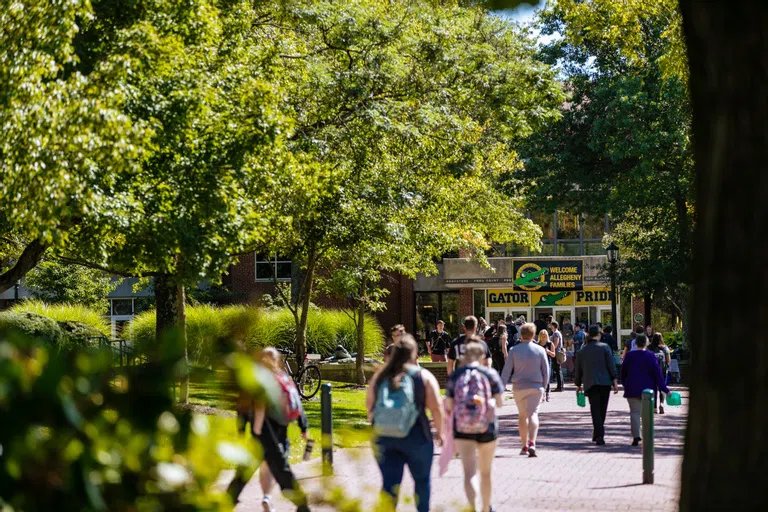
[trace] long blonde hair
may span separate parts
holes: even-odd
[[[544,330],[543,330],[539,333],[538,338],[538,343],[543,346],[547,344],[550,340],[549,334],[545,328]]]

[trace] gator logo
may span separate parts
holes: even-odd
[[[527,263],[519,268],[516,274],[514,284],[527,291],[534,291],[547,285],[547,277],[548,269],[544,268],[532,263]]]
[[[538,301],[534,306],[540,307],[543,306],[556,306],[562,300],[568,297],[572,292],[555,292],[557,293],[546,294],[541,296]]]

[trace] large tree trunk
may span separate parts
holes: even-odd
[[[680,508],[683,512],[705,510],[761,510],[768,506],[768,488],[765,484],[768,447],[768,401],[764,398],[768,393],[768,339],[760,321],[768,316],[768,296],[764,292],[768,283],[768,221],[768,66],[764,63],[768,50],[768,3],[751,0],[720,2],[680,0],[689,57],[695,157],[698,183],[697,198],[698,213],[691,320],[693,367],[691,374],[690,405],[683,466]]]
[[[180,397],[181,402],[187,403],[189,382],[187,345],[186,340],[186,332],[185,289],[183,285],[174,284],[172,276],[166,274],[162,274],[155,277],[154,283],[156,303],[156,335],[157,345],[152,359],[159,360],[169,357],[183,357],[184,367]]]
[[[359,385],[364,385],[366,381],[364,370],[365,348],[364,327],[366,308],[367,303],[365,299],[367,290],[365,279],[361,280],[360,293],[360,297],[357,318],[357,346],[356,369],[356,380]]]
[[[39,263],[50,244],[38,240],[34,240],[26,246],[13,266],[5,272],[0,273],[0,294],[11,288],[14,284],[20,280]]]

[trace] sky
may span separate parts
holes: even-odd
[[[534,5],[522,4],[514,9],[510,9],[494,12],[499,16],[511,19],[521,23],[528,23],[533,19],[535,10],[545,7],[546,0],[538,0],[538,4]]]

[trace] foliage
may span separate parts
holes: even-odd
[[[0,338],[0,409],[4,421],[0,423],[0,444],[3,448],[3,464],[0,470],[0,501],[16,510],[231,510],[232,504],[228,495],[213,485],[222,469],[234,466],[255,469],[257,451],[235,437],[223,437],[216,425],[206,418],[172,411],[173,402],[170,390],[178,355],[154,364],[115,374],[105,353],[52,353],[42,344],[24,339],[17,334],[4,332]],[[266,397],[251,378],[237,381],[249,385],[259,401]]]
[[[10,329],[15,329],[23,333],[28,336],[43,340],[52,346],[57,347],[66,345],[66,341],[63,332],[56,321],[48,317],[29,312],[20,312],[6,311],[0,313],[0,329],[4,332]]]
[[[563,35],[544,48],[541,53],[553,63],[559,63],[570,94],[569,100],[561,106],[563,117],[529,139],[523,152],[528,159],[524,175],[530,205],[539,209],[561,209],[581,213],[602,215],[609,211],[612,221],[612,238],[622,250],[619,277],[624,293],[654,294],[674,304],[680,317],[685,315],[690,279],[693,227],[695,215],[693,192],[693,163],[690,132],[692,120],[686,79],[666,66],[677,58],[683,43],[680,39],[680,19],[675,1],[652,2],[605,0],[590,2],[560,0],[550,3],[540,16],[543,33]]]
[[[86,306],[79,304],[49,304],[41,301],[31,300],[25,300],[15,304],[10,310],[17,313],[25,312],[34,313],[51,319],[58,322],[76,322],[87,325],[105,336],[110,334],[111,330],[110,324],[102,313]]]
[[[48,303],[65,303],[82,304],[89,307],[106,309],[106,296],[115,289],[118,283],[105,272],[76,265],[67,265],[52,261],[43,261],[25,276],[25,284],[35,298]]]
[[[246,343],[249,348],[258,348],[269,346],[292,348],[295,335],[295,323],[290,311],[284,309],[267,311],[245,306],[231,306],[220,308],[207,305],[187,307],[187,340],[190,360],[199,365],[206,366],[214,365],[220,358],[221,353],[228,348],[222,340],[233,340]],[[324,355],[331,354],[337,345],[342,345],[351,352],[356,352],[356,332],[354,322],[342,311],[316,309],[309,312],[308,333],[308,344],[310,351]],[[129,335],[140,353],[149,353],[156,346],[155,327],[155,312],[150,310],[135,317],[129,328]],[[374,318],[369,317],[365,333],[366,353],[377,354],[381,351],[384,338],[384,331]]]

